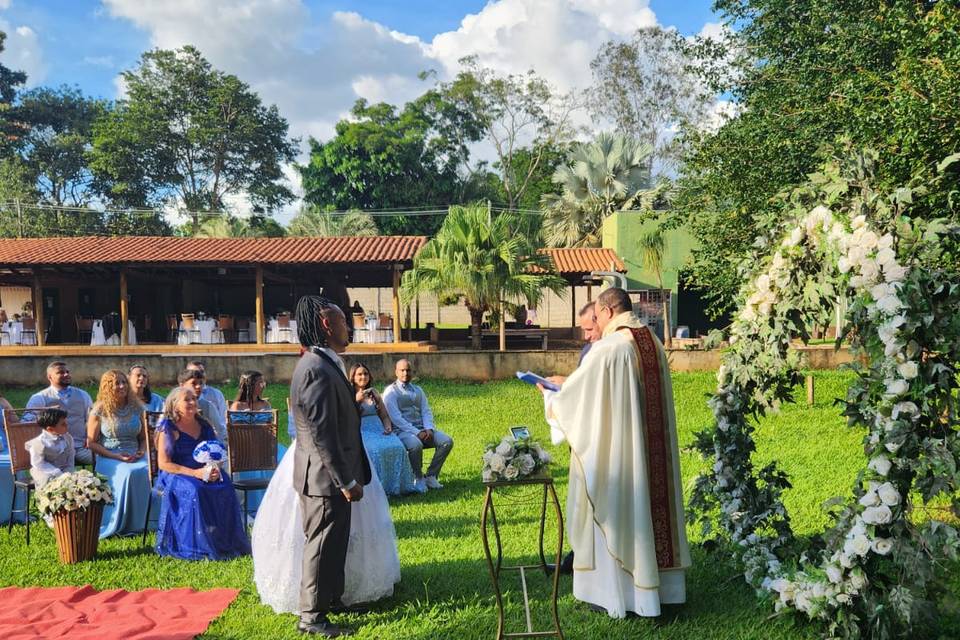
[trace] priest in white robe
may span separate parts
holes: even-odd
[[[659,616],[662,604],[685,603],[685,571],[691,563],[685,532],[675,413],[667,357],[659,340],[632,312],[632,304],[625,290],[613,288],[603,291],[596,302],[596,319],[604,337],[595,343],[579,367],[563,382],[560,392],[544,391],[546,410],[555,445],[565,440],[571,447],[567,508],[567,530],[574,553],[573,594],[577,599],[605,609],[611,617],[625,617],[629,611],[641,616]]]

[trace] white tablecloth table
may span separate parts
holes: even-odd
[[[265,339],[267,343],[298,343],[297,324],[292,318],[289,322],[289,333],[286,331],[281,332],[277,318],[272,318],[268,321],[268,325]]]
[[[223,343],[223,336],[219,329],[215,319],[195,320],[193,329],[188,330],[184,327],[184,323],[181,321],[179,327],[178,344],[184,345],[198,342],[202,344],[208,344]]]
[[[105,337],[102,320],[94,320],[91,332],[91,337],[90,346],[117,345],[121,345],[120,336],[116,334],[109,337]],[[128,345],[137,345],[136,331],[132,320],[128,320]]]
[[[0,337],[0,344],[5,345],[18,345],[22,343],[22,336],[23,326],[22,322],[8,321],[3,324],[3,333]]]
[[[393,342],[393,329],[376,329],[358,328],[354,330],[352,342],[356,344],[367,343],[367,344],[376,343],[388,343]]]

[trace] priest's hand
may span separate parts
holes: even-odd
[[[566,380],[568,376],[550,376],[545,379],[551,382],[558,385],[558,386],[562,386]]]

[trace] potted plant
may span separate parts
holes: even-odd
[[[103,508],[104,504],[113,502],[112,491],[105,477],[84,469],[75,472],[65,473],[50,481],[37,491],[40,513],[53,525],[57,542],[59,560],[65,564],[72,564],[90,559],[96,554]]]

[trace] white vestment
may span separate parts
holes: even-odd
[[[594,344],[577,370],[564,383],[560,391],[546,395],[547,414],[555,441],[567,440],[571,448],[566,524],[574,554],[574,597],[606,609],[611,617],[624,617],[628,611],[643,616],[659,616],[661,605],[685,602],[685,570],[691,563],[685,532],[675,415],[666,354],[656,337],[630,312],[613,318],[600,341]]]

